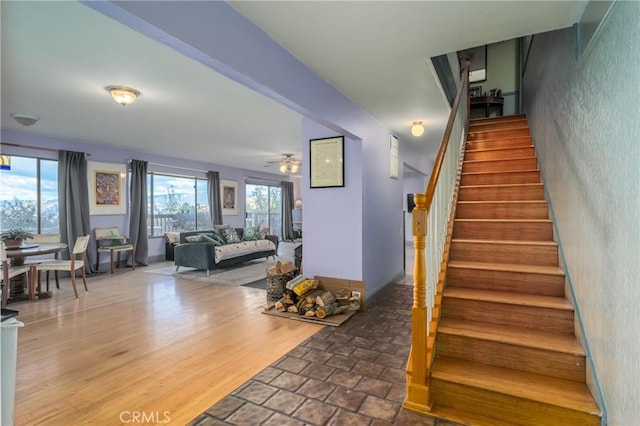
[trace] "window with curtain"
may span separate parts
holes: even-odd
[[[33,233],[59,233],[59,213],[58,198],[57,161],[31,157],[11,156],[11,165],[9,170],[0,170],[0,230],[4,231],[11,228],[23,228]]]
[[[198,178],[154,173],[147,173],[148,199],[148,236],[161,236],[166,232],[178,232],[212,228],[207,195],[207,180]]]

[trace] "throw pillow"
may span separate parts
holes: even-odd
[[[230,225],[214,225],[213,227],[214,233],[216,233],[220,238],[224,240],[223,234],[223,230],[226,229],[230,228]]]
[[[188,242],[195,242],[193,243],[201,242],[205,242],[204,236],[201,234],[197,234],[199,235],[186,236],[185,239]]]
[[[241,242],[241,241],[235,229],[230,227],[226,228],[224,228],[221,233],[224,239],[227,244],[237,243]]]
[[[243,238],[242,236],[243,241],[252,241],[257,240],[259,235],[258,228],[259,227],[246,227],[248,228],[244,228],[243,233]]]
[[[180,242],[180,237],[178,233],[166,232],[165,231],[164,235],[168,242],[171,243],[176,243],[176,244]]]
[[[263,228],[258,231],[258,239],[266,239],[266,237],[269,233],[269,228]]]
[[[225,244],[218,239],[218,238],[208,234],[202,234],[201,237],[203,238],[203,242],[210,242],[217,246],[219,246]]]
[[[223,237],[216,233],[209,233],[205,234],[202,234],[214,240],[219,244],[216,245],[222,245],[226,244],[226,243]]]

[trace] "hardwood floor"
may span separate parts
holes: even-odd
[[[168,262],[138,268],[134,271],[123,269],[88,279],[89,293],[79,290],[79,299],[74,298],[69,279],[62,279],[58,291],[53,283],[53,298],[13,303],[8,308],[19,310],[18,319],[26,325],[19,332],[15,417],[15,425],[102,425],[134,423],[134,415],[142,423],[186,424],[216,402],[319,330],[322,326],[260,314],[266,297],[264,290],[218,285],[147,273],[148,269],[169,266]]]

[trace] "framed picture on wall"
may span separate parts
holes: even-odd
[[[344,136],[335,137],[310,140],[310,188],[344,187]]]
[[[221,180],[220,186],[220,190],[222,207],[222,215],[237,215],[238,193],[238,185],[236,181]]]
[[[89,206],[91,215],[109,215],[126,214],[126,194],[125,190],[126,168],[124,164],[118,164],[95,162],[88,161],[87,168],[89,188]]]
[[[399,165],[398,152],[398,138],[394,135],[390,135],[389,151],[390,159],[390,178],[397,179],[398,177],[398,169]]]

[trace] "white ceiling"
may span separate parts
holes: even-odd
[[[265,162],[279,159],[284,152],[301,156],[301,116],[289,109],[136,32],[77,2],[25,2],[1,1],[2,45],[1,60],[2,129],[110,146],[173,157],[251,169],[277,172],[277,166],[265,170]],[[581,16],[587,1],[511,2],[356,1],[350,2],[299,1],[295,2],[243,1],[230,4],[332,85],[384,123],[403,139],[434,148],[444,129],[448,108],[430,68],[430,57],[466,48],[573,25]],[[143,92],[137,103],[125,108],[110,100],[104,88],[109,85],[128,85]],[[13,112],[40,116],[40,121],[32,127],[21,126],[10,117]],[[427,124],[427,130],[421,138],[410,137],[409,126],[417,119]]]

